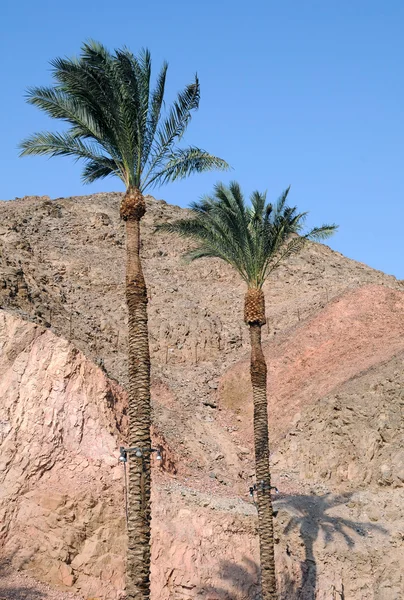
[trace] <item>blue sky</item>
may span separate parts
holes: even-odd
[[[64,3],[41,0],[2,1],[0,9],[0,47],[2,84],[0,98],[1,163],[0,199],[8,199],[29,195],[70,196],[123,188],[119,181],[111,179],[89,186],[81,185],[79,165],[65,158],[18,158],[17,142],[34,131],[59,127],[23,100],[25,87],[50,83],[49,60],[57,56],[78,54],[82,41],[92,37],[112,48],[127,45],[135,52],[143,46],[150,48],[156,71],[164,59],[169,61],[168,100],[198,72],[201,83],[201,103],[184,140],[225,158],[235,170],[228,174],[207,174],[156,190],[154,196],[184,206],[211,190],[214,181],[237,179],[246,193],[266,189],[273,199],[291,183],[290,202],[310,212],[309,225],[336,221],[341,228],[329,245],[346,255],[404,279],[404,181],[402,176],[404,161],[404,3],[400,0],[298,0],[241,2],[234,0],[192,2],[180,0],[145,2],[107,2],[103,0],[70,0]]]

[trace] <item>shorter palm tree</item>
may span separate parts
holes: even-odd
[[[322,225],[302,234],[304,221],[307,213],[299,213],[296,207],[290,207],[286,204],[289,188],[282,194],[276,205],[266,203],[266,194],[255,192],[251,195],[251,206],[247,205],[238,184],[234,181],[228,188],[222,184],[216,185],[213,197],[207,196],[200,201],[191,205],[192,217],[161,225],[160,229],[196,240],[200,244],[186,255],[189,260],[210,257],[220,258],[236,270],[247,285],[244,307],[244,321],[249,326],[251,347],[251,375],[254,409],[254,437],[257,502],[259,526],[262,600],[276,600],[276,588],[270,470],[269,462],[268,416],[267,411],[267,368],[261,342],[261,328],[266,323],[263,284],[274,270],[291,255],[300,251],[308,240],[320,240],[329,237],[336,229],[336,225]]]

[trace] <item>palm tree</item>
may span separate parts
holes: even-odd
[[[158,75],[155,89],[151,89],[151,58],[148,50],[142,50],[136,58],[126,47],[111,53],[101,44],[92,41],[83,45],[80,58],[57,58],[51,62],[55,84],[51,87],[36,87],[28,90],[28,102],[43,110],[51,117],[64,121],[69,125],[68,129],[58,133],[44,132],[34,134],[21,143],[22,155],[71,156],[84,161],[83,182],[87,184],[108,176],[116,176],[122,180],[126,189],[120,208],[120,216],[125,221],[127,261],[126,276],[126,296],[129,318],[129,409],[129,445],[139,449],[131,464],[129,480],[129,497],[127,581],[127,595],[130,600],[147,600],[150,595],[150,464],[151,446],[150,363],[147,312],[147,293],[140,255],[140,222],[146,211],[144,195],[146,189],[212,169],[227,169],[226,162],[194,146],[181,148],[175,145],[181,139],[191,118],[191,113],[199,107],[200,88],[198,77],[180,93],[168,111],[164,114],[163,107],[167,68],[165,62]]]
[[[251,347],[251,379],[253,392],[256,487],[259,530],[262,592],[264,600],[276,600],[276,590],[273,529],[273,517],[269,455],[267,402],[267,368],[261,342],[261,328],[266,323],[263,284],[274,270],[291,255],[300,251],[308,240],[325,239],[336,230],[336,225],[325,225],[314,229],[302,235],[303,223],[307,213],[298,213],[296,207],[291,208],[286,205],[289,187],[281,196],[276,206],[266,202],[266,195],[255,191],[251,196],[251,207],[247,206],[239,185],[233,181],[228,188],[221,184],[216,185],[213,197],[207,196],[191,206],[192,214],[191,218],[161,225],[163,230],[196,240],[200,244],[186,255],[191,260],[207,257],[217,257],[229,264],[236,270],[247,285],[244,307],[244,321],[249,326]]]

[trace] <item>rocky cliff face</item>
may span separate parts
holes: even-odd
[[[69,343],[36,325],[23,322],[1,311],[0,315],[1,347],[0,369],[1,425],[1,482],[0,509],[1,535],[5,557],[12,557],[14,566],[27,567],[38,577],[72,587],[76,579],[73,569],[74,560],[79,561],[82,549],[97,545],[98,566],[94,567],[94,576],[107,572],[109,581],[105,583],[107,595],[112,585],[122,589],[122,572],[120,547],[124,544],[121,485],[116,485],[112,495],[110,490],[113,481],[121,479],[117,462],[117,442],[121,436],[123,392]],[[108,524],[109,534],[105,532],[98,539],[97,532]],[[104,536],[114,540],[113,544],[105,544]],[[81,577],[89,585],[84,572]]]
[[[69,343],[40,327],[0,312],[1,353],[0,376],[1,412],[1,489],[0,504],[2,555],[15,568],[26,569],[42,580],[81,592],[86,597],[118,598],[123,594],[125,533],[123,471],[118,462],[118,445],[124,441],[125,417],[125,399],[123,391]],[[256,533],[253,507],[236,499],[220,498],[196,492],[168,475],[174,463],[163,459],[162,467],[153,469],[156,482],[153,497],[153,593],[156,598],[200,597],[219,584],[222,565],[230,565],[231,582],[241,599],[256,588]],[[250,577],[246,582],[234,567],[240,556],[241,547]],[[164,459],[171,455],[162,435],[156,433],[159,443],[165,446]],[[228,544],[229,535],[234,543]]]
[[[0,204],[0,301],[2,305],[0,340],[1,533],[5,558],[41,579],[91,597],[118,598],[123,588],[125,529],[122,468],[117,463],[117,449],[125,435],[125,316],[122,285],[124,268],[123,233],[118,217],[119,194],[104,194],[80,199],[29,198]],[[277,558],[282,599],[351,599],[398,600],[404,593],[401,577],[403,548],[402,481],[402,355],[404,348],[402,283],[313,243],[282,270],[267,286],[266,354],[269,361],[274,480],[280,491],[277,522]],[[180,260],[185,243],[153,232],[154,223],[179,216],[181,209],[149,199],[143,249],[149,287],[155,438],[166,450],[162,468],[154,467],[153,530],[153,596],[162,600],[204,598],[241,600],[258,596],[255,507],[247,495],[253,472],[248,376],[245,356],[248,341],[241,321],[243,288],[230,270],[213,260],[190,266]]]
[[[36,325],[25,323],[5,313],[0,313],[2,348],[0,368],[2,481],[1,508],[3,556],[11,560],[13,567],[26,569],[42,580],[81,592],[86,597],[119,598],[124,586],[125,529],[122,467],[117,463],[119,441],[124,440],[124,392],[70,344]],[[277,503],[277,553],[281,598],[321,598],[340,597],[390,599],[400,598],[402,563],[402,472],[393,470],[400,460],[400,419],[395,410],[402,404],[402,358],[397,357],[378,370],[374,369],[341,387],[338,396],[328,397],[315,405],[315,415],[307,408],[279,446],[274,458],[274,477],[282,492]],[[207,488],[202,492],[204,474],[197,483],[170,473],[175,462],[162,434],[156,434],[170,460],[160,468],[154,465],[153,526],[153,596],[160,599],[183,598],[237,599],[258,598],[256,524],[255,507],[245,496]],[[373,438],[381,428],[389,442],[375,451]],[[374,466],[381,476],[377,480],[368,477],[361,461]],[[373,401],[355,401],[358,391]],[[377,392],[368,397],[362,393],[376,385]],[[218,462],[232,459],[228,454],[216,457]],[[207,437],[204,445],[213,446],[216,440]],[[251,466],[247,448],[240,450]]]

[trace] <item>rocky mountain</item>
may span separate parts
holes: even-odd
[[[125,376],[124,232],[118,217],[119,194],[100,194],[81,198],[26,198],[0,203],[0,461],[0,515],[3,557],[12,578],[13,569],[20,568],[40,579],[83,595],[115,600],[123,590],[123,555],[125,528],[122,467],[117,464],[118,448],[125,438]],[[270,426],[273,445],[274,480],[279,489],[276,520],[279,581],[282,599],[398,600],[404,595],[403,434],[404,283],[346,258],[323,245],[311,244],[279,270],[266,287],[268,326],[263,334],[269,367]],[[163,466],[154,465],[153,540],[153,595],[160,599],[258,599],[255,507],[247,494],[253,475],[250,390],[248,383],[247,332],[242,322],[243,286],[229,268],[214,260],[187,265],[181,258],[187,243],[154,231],[157,223],[183,215],[183,210],[148,197],[148,212],[144,220],[142,249],[149,292],[150,338],[153,368],[154,440],[165,448]]]

